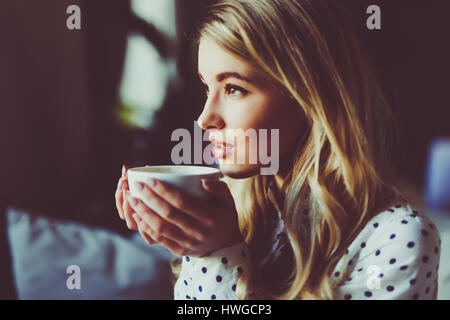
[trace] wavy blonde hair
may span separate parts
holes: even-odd
[[[282,188],[285,198],[281,211],[287,234],[288,248],[276,264],[257,268],[240,278],[237,288],[237,299],[333,299],[333,289],[342,281],[331,281],[330,274],[338,262],[345,254],[346,248],[373,216],[392,203],[400,193],[387,178],[388,166],[386,155],[394,130],[390,109],[380,84],[373,72],[373,67],[352,31],[349,12],[334,1],[318,0],[225,0],[215,3],[202,23],[198,39],[213,41],[231,54],[249,63],[283,86],[296,100],[308,119],[309,125],[304,137],[300,137],[287,175]],[[267,253],[267,238],[274,209],[269,197],[269,186],[273,177],[257,175],[246,179],[226,179],[235,200],[239,218],[239,226],[252,255],[253,265],[257,266]]]

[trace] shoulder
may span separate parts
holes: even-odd
[[[439,233],[435,225],[427,215],[419,210],[415,210],[407,203],[400,203],[378,214],[371,219],[347,249],[347,253],[338,264],[337,269],[346,269],[347,281],[340,288],[340,292],[348,291],[347,296],[357,296],[362,298],[399,299],[432,298],[436,296],[435,288],[437,284],[440,253],[440,240]],[[375,290],[368,290],[368,284],[374,276],[380,286]]]
[[[403,203],[391,207],[373,217],[366,225],[349,247],[349,251],[356,252],[363,249],[385,246],[391,247],[395,246],[399,249],[415,249],[414,252],[423,251],[434,251],[435,247],[439,247],[440,238],[438,230],[430,218],[423,212],[414,209],[407,203]]]

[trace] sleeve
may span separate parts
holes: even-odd
[[[437,295],[439,261],[440,255],[440,240],[438,231],[430,220],[413,215],[408,215],[383,223],[382,221],[371,223],[368,228],[379,229],[365,241],[353,243],[358,249],[356,254],[346,259],[347,270],[335,292],[337,299],[355,299],[359,300],[374,299],[381,300],[414,299],[427,300],[436,299]],[[339,277],[339,266],[332,276]]]
[[[177,300],[191,299],[196,300],[236,300],[236,291],[237,281],[244,272],[250,272],[251,262],[248,247],[245,242],[241,242],[234,245],[215,251],[204,257],[200,258],[191,257],[187,256],[183,257],[182,266],[179,278],[177,280],[174,287],[174,299]]]

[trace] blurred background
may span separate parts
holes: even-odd
[[[153,263],[156,253],[144,246],[117,216],[113,195],[124,163],[127,167],[170,163],[171,133],[176,128],[185,128],[192,132],[194,122],[202,112],[204,95],[197,77],[196,52],[192,39],[197,19],[203,12],[208,0],[121,0],[117,1],[57,0],[7,0],[0,3],[1,38],[0,61],[0,166],[1,247],[1,278],[3,298],[53,298],[58,290],[48,293],[49,286],[62,287],[62,298],[170,298],[170,290],[150,295],[157,273],[141,280],[129,280],[130,269],[110,270],[120,253],[135,251],[134,245],[142,245],[137,258],[130,257],[128,261],[140,261],[133,268],[145,268],[145,264]],[[354,14],[355,30],[372,57],[383,80],[398,123],[400,139],[392,158],[400,186],[417,206],[439,212],[436,219],[445,216],[450,204],[450,104],[448,98],[450,66],[448,4],[442,0],[374,1],[349,0],[343,2]],[[119,293],[66,290],[65,280],[68,276],[63,267],[87,258],[68,259],[68,250],[46,245],[48,240],[72,246],[73,236],[78,242],[69,252],[93,247],[92,255],[105,263],[82,266],[92,281],[100,285],[105,279],[96,278],[103,270],[113,278],[112,282],[121,283]],[[371,31],[366,28],[366,7],[371,4],[380,5],[382,14],[382,30]],[[56,254],[47,259],[51,265],[41,265],[40,274],[26,266],[33,262],[28,251],[38,244],[37,252]],[[69,30],[66,25],[68,7],[74,4],[81,8],[81,30]],[[46,270],[58,270],[58,280],[49,280],[41,274]],[[163,252],[156,264],[163,269],[170,254]],[[100,259],[105,251],[98,243],[108,246],[110,254]]]

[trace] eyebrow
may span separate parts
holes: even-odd
[[[239,73],[235,72],[223,72],[217,75],[216,76],[216,80],[219,82],[221,82],[229,78],[235,78],[249,83],[253,83],[253,81],[248,78],[249,77],[244,76]],[[199,71],[198,73],[199,77],[204,81],[204,80]]]

